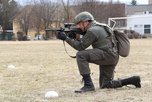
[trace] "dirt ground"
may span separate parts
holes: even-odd
[[[36,41],[18,42],[20,41],[8,42],[4,41],[0,42],[0,102],[152,102],[152,73],[151,75],[152,69],[152,39],[135,39],[131,41],[131,48],[130,55],[125,58],[120,57],[120,60],[117,66],[115,75],[115,79],[124,78],[135,75],[141,75],[141,82],[142,88],[138,89],[134,88],[134,86],[125,87],[117,89],[100,89],[98,80],[99,74],[99,70],[97,65],[91,64],[90,65],[91,70],[93,74],[91,75],[97,91],[91,93],[79,94],[74,93],[74,90],[82,87],[81,81],[81,77],[79,74],[76,62],[76,60],[71,58],[66,54],[63,46],[62,41],[57,40],[47,41]],[[51,90],[57,91],[59,94],[59,98],[54,98],[48,99],[44,97],[46,92]],[[70,55],[75,55],[76,51],[72,48],[66,44],[67,49]],[[9,67],[10,65],[15,67]]]

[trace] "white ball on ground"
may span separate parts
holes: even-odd
[[[15,66],[11,64],[6,67],[9,69],[15,69]]]
[[[55,91],[49,91],[45,93],[45,98],[55,98],[59,96],[57,92]]]

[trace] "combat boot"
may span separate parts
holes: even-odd
[[[124,79],[121,80],[121,85],[124,86],[129,85],[133,85],[137,88],[141,88],[141,83],[140,85],[141,79],[140,81],[140,76],[132,76],[132,77]]]
[[[82,75],[84,83],[84,85],[81,89],[77,90],[75,90],[75,93],[83,93],[93,91],[95,91],[95,88],[90,76],[90,74],[85,74],[87,75]]]
[[[101,88],[117,88],[129,85],[133,85],[137,88],[141,88],[141,86],[140,81],[141,81],[139,76],[134,76],[129,78],[118,80],[110,80],[112,81],[108,80],[104,80],[102,86],[99,87]]]

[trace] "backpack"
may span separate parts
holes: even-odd
[[[117,41],[117,46],[119,55],[123,57],[127,57],[129,55],[130,49],[130,42],[128,36],[124,33],[121,32],[117,30],[113,30],[113,33]]]
[[[108,34],[112,39],[112,41],[114,44],[115,46],[115,43],[118,49],[118,52],[121,57],[127,57],[129,55],[130,49],[130,42],[128,36],[124,33],[117,30],[115,30],[111,29],[108,25],[102,23],[98,23],[98,21],[96,24],[103,27]]]

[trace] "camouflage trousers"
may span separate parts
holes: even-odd
[[[114,70],[116,65],[117,65],[119,58],[119,57],[118,53],[115,53],[109,50],[104,51],[106,50],[96,49],[86,49],[88,50],[79,51],[76,56],[77,60],[77,64],[79,69],[79,71],[81,75],[86,74],[90,74],[91,72],[89,67],[89,63],[93,63],[99,65],[100,73],[100,83],[102,83],[103,79],[113,79],[114,75]]]

